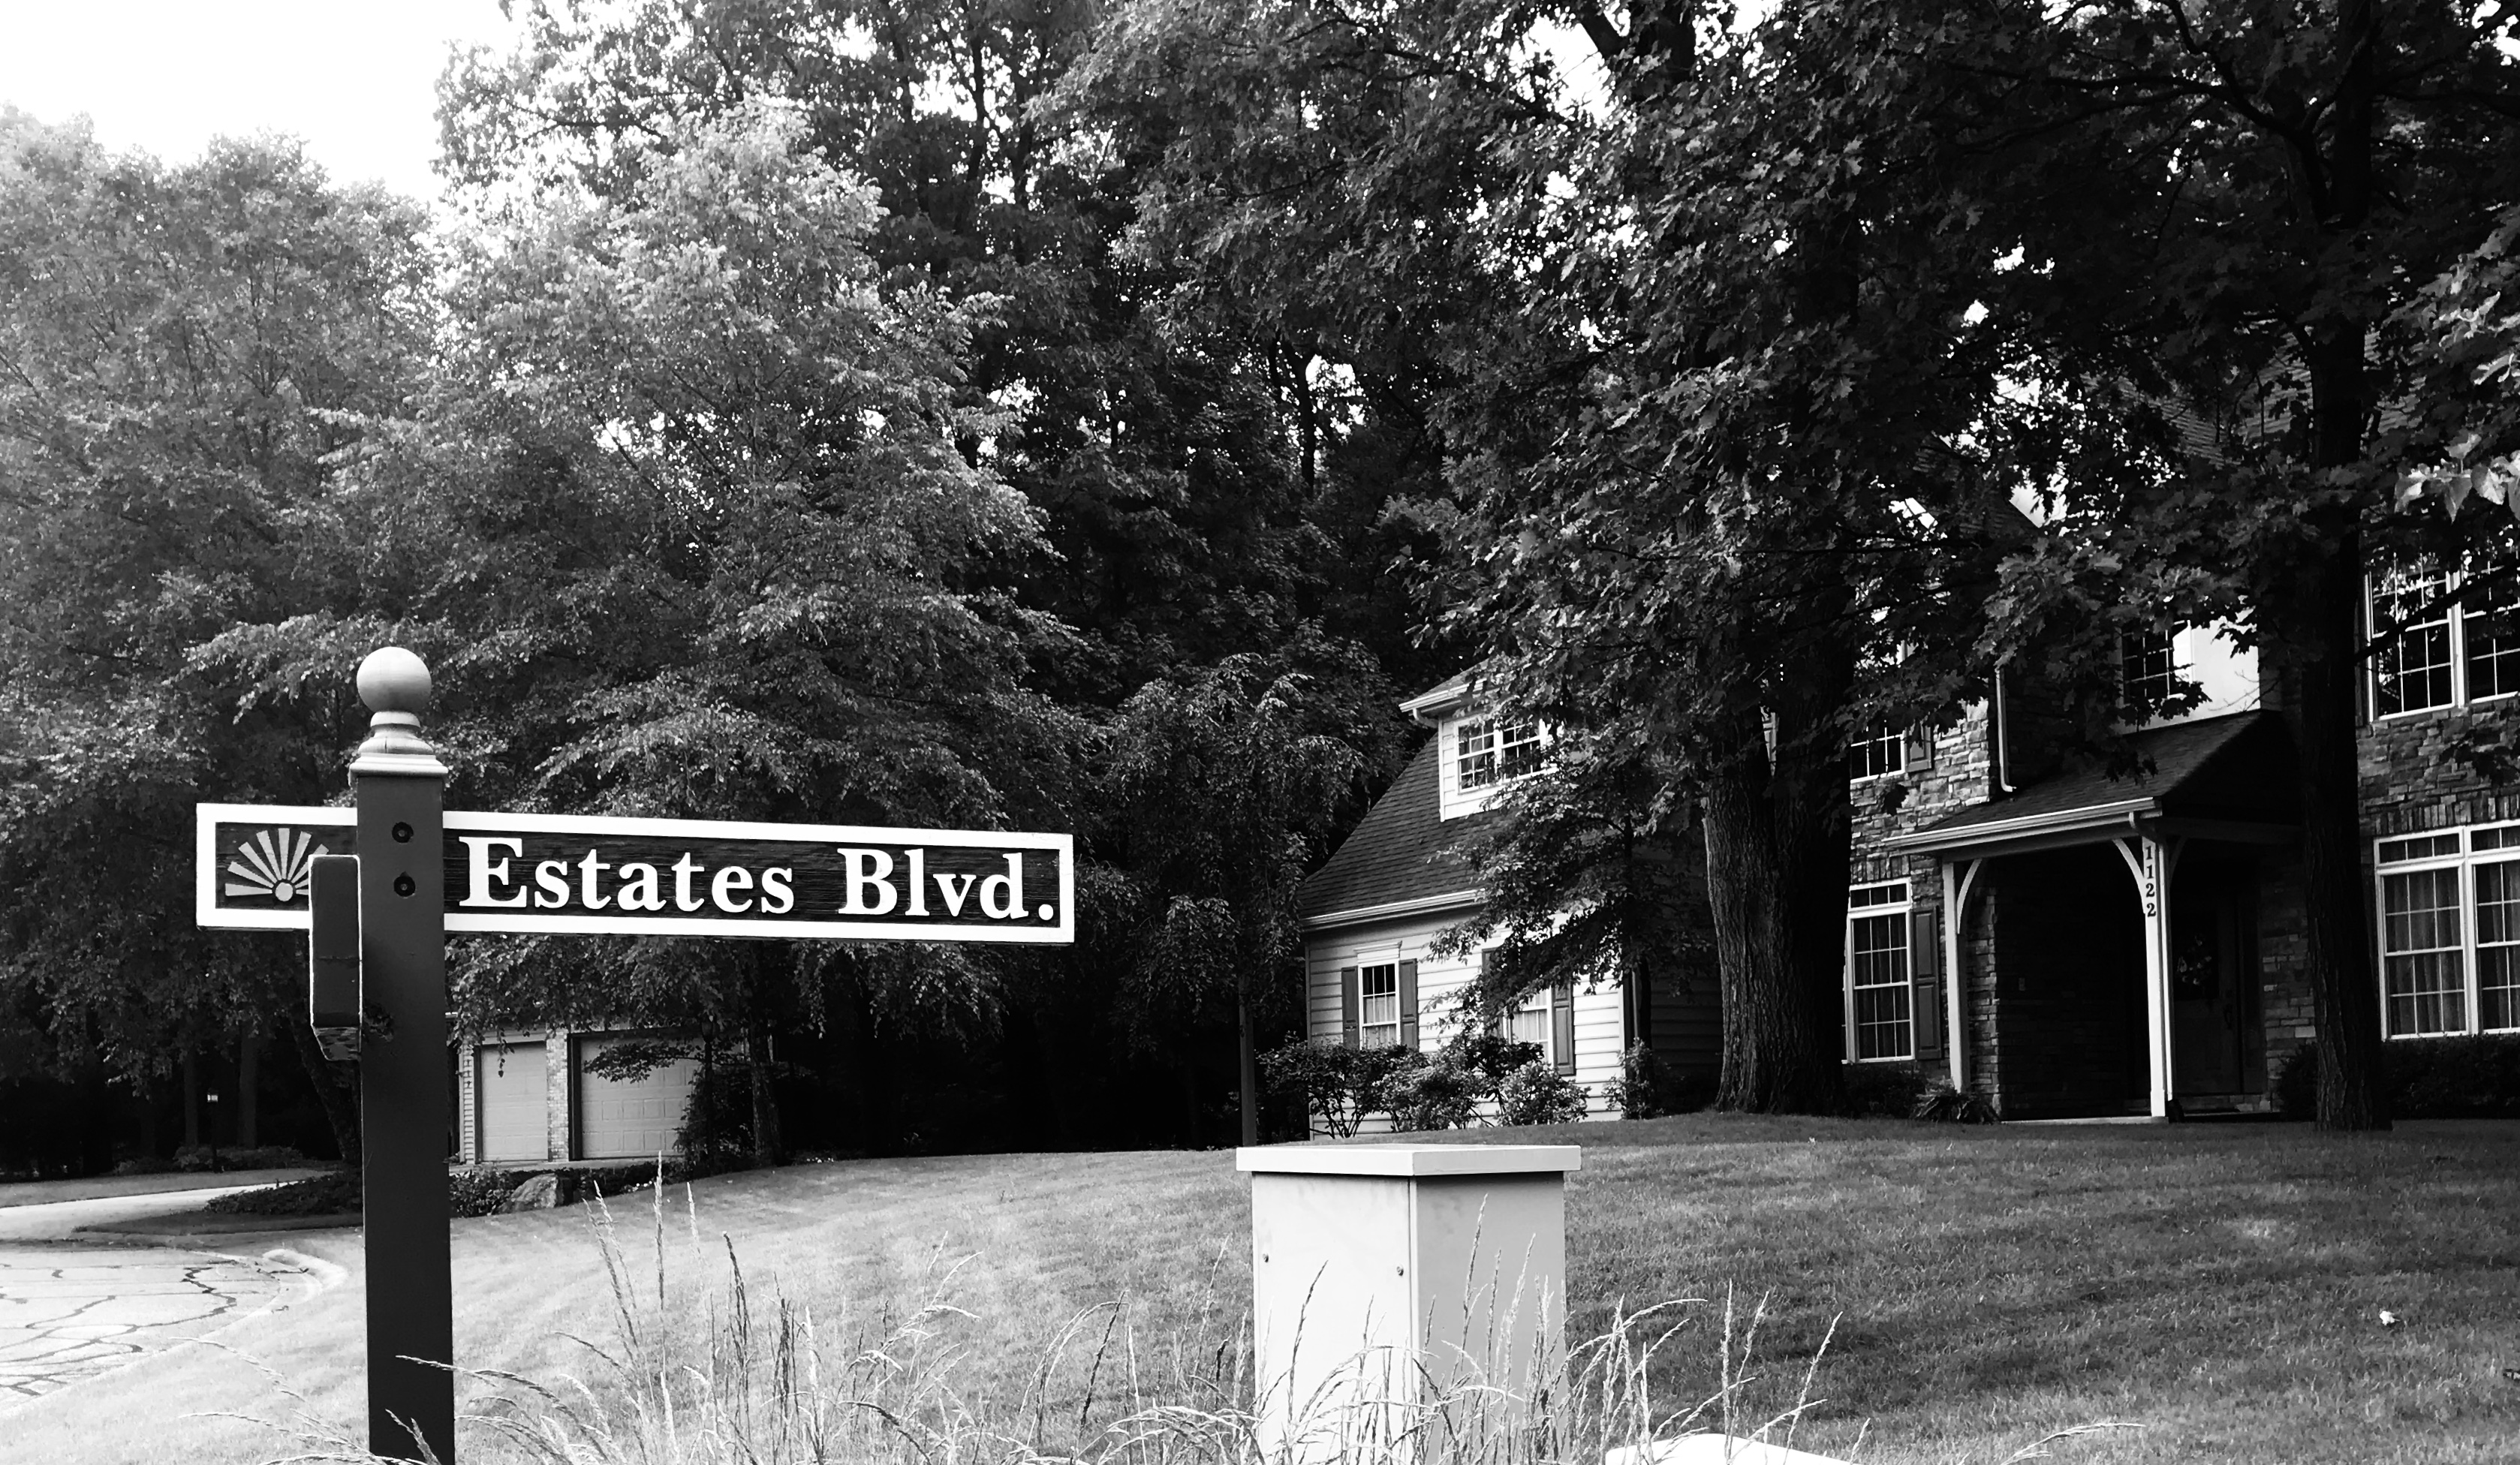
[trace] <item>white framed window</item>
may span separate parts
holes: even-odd
[[[1544,1056],[1553,1061],[1557,1055],[1552,1051],[1553,1022],[1551,992],[1545,989],[1524,998],[1519,1005],[1507,1014],[1504,1035],[1510,1041],[1534,1043],[1541,1047]]]
[[[1456,751],[1457,786],[1464,792],[1493,785],[1499,779],[1496,729],[1488,719],[1462,723],[1456,731]]]
[[[1455,733],[1456,785],[1462,793],[1490,787],[1536,771],[1539,767],[1541,739],[1537,723],[1528,720],[1508,722],[1496,719],[1482,719],[1461,723]]]
[[[1905,1059],[1914,1056],[1911,941],[1912,888],[1907,880],[1853,886],[1849,893],[1845,976],[1845,1056],[1860,1062]]]
[[[1876,727],[1850,739],[1848,753],[1849,778],[1856,781],[1904,772],[1906,768],[1906,750],[1908,732],[1905,728]]]
[[[2495,605],[2452,605],[2444,599],[2462,585],[2464,576],[2425,566],[2387,571],[2371,577],[2368,588],[2370,624],[2389,638],[2372,660],[2372,707],[2375,718],[2406,716],[2520,693],[2520,628],[2507,608]]]
[[[2121,637],[2121,667],[2124,695],[2129,705],[2138,708],[2156,708],[2176,691],[2179,667],[2175,631],[2129,633]]]
[[[1541,739],[1538,724],[1532,720],[1503,723],[1498,732],[1498,773],[1502,779],[1510,780],[1536,772],[1540,765]],[[2520,675],[2520,666],[2515,666],[2515,675]]]
[[[1396,1045],[1401,1042],[1401,1014],[1399,965],[1395,962],[1362,966],[1359,970],[1359,1044],[1368,1048]]]
[[[2520,825],[2504,823],[2376,841],[2375,852],[2384,1035],[2395,1039],[2520,1030]]]

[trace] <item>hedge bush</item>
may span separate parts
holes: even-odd
[[[206,1205],[207,1211],[218,1214],[286,1217],[325,1216],[359,1211],[362,1201],[361,1176],[357,1170],[340,1170],[323,1176],[213,1197]]]
[[[1934,1087],[1919,1067],[1905,1063],[1848,1064],[1844,1066],[1842,1082],[1847,1113],[1857,1117],[1886,1117],[1906,1119],[1914,1116],[1919,1103]]]
[[[517,1168],[465,1167],[450,1174],[449,1215],[457,1218],[490,1216],[517,1186],[537,1175],[552,1174],[559,1177],[561,1204],[574,1204],[594,1194],[616,1195],[652,1185],[658,1174],[654,1160],[591,1167],[527,1166]],[[217,1214],[289,1217],[307,1217],[356,1213],[364,1203],[361,1173],[344,1169],[320,1176],[215,1197],[205,1207]],[[667,1157],[663,1173],[668,1184],[696,1177],[694,1169],[677,1158]]]
[[[2391,1115],[2402,1119],[2520,1117],[2520,1033],[2389,1041],[2381,1046]],[[2285,1060],[2275,1082],[2277,1111],[2288,1118],[2307,1120],[2316,1118],[2317,1043],[2307,1041]]]

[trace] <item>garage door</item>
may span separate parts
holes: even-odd
[[[580,1037],[577,1049],[579,1157],[586,1159],[643,1158],[676,1150],[686,1101],[697,1078],[698,1063],[687,1060],[660,1067],[634,1081],[603,1078],[587,1072],[588,1062],[615,1043],[628,1041],[627,1034]]]
[[[546,1048],[542,1043],[485,1044],[476,1051],[476,1114],[479,1158],[484,1161],[541,1160],[548,1159],[547,1084]]]

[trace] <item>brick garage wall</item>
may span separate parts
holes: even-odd
[[[545,1040],[546,1104],[546,1159],[566,1160],[573,1158],[572,1109],[574,1094],[571,1036],[566,1030],[548,1033]]]

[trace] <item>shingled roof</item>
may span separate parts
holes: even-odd
[[[2067,771],[2033,783],[2006,798],[1966,808],[1916,831],[1885,841],[1890,848],[1919,851],[1954,850],[2013,837],[2034,837],[2088,825],[2095,831],[2124,817],[2203,819],[2278,826],[2293,821],[2292,750],[2278,718],[2265,711],[2251,711],[2138,732],[2127,739],[2140,771],[2119,777],[2098,767]]]
[[[1430,738],[1325,865],[1304,882],[1299,895],[1299,913],[1310,922],[1349,912],[1474,891],[1476,881],[1465,861],[1446,849],[1499,817],[1486,813],[1445,822],[1439,810],[1440,739]]]

